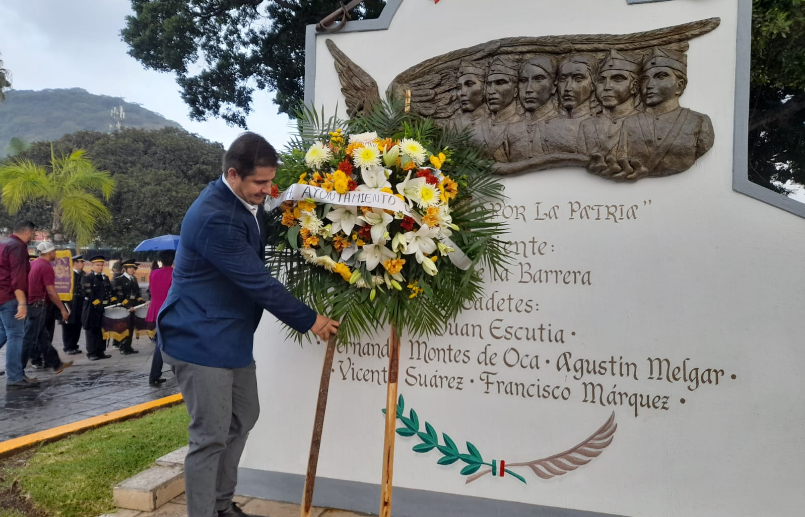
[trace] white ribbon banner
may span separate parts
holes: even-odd
[[[354,206],[365,206],[397,212],[401,212],[407,216],[414,217],[412,212],[404,201],[394,195],[378,191],[351,191],[341,195],[335,191],[328,191],[322,188],[303,184],[293,184],[278,198],[271,202],[272,208],[286,201],[298,201],[306,199],[310,199],[317,203],[327,203],[335,205]]]
[[[403,200],[394,195],[378,191],[351,191],[341,195],[335,191],[328,191],[322,188],[303,184],[293,184],[280,196],[275,199],[271,199],[269,205],[272,210],[285,201],[298,201],[309,199],[317,203],[321,203],[348,206],[365,206],[398,212],[411,217],[421,226],[422,222],[420,216],[411,210]],[[455,250],[447,255],[455,266],[463,270],[468,270],[472,265],[472,261],[448,237],[438,239],[447,246]]]

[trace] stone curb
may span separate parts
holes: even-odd
[[[182,403],[183,399],[181,393],[156,400],[140,404],[87,419],[5,441],[0,443],[0,458],[7,457],[39,444],[55,441],[80,432],[139,416],[158,409]]]

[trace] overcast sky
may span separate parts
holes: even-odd
[[[80,87],[91,93],[122,97],[177,122],[189,131],[227,146],[243,130],[228,126],[220,118],[198,123],[189,119],[187,107],[181,99],[174,75],[147,70],[127,54],[127,46],[118,36],[125,23],[124,17],[131,12],[129,0],[0,0],[0,58],[12,75],[12,88],[29,90]],[[280,150],[288,140],[288,117],[279,115],[269,93],[256,91],[253,112],[247,121],[250,129],[262,134]]]

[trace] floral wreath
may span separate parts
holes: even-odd
[[[464,305],[483,293],[483,279],[476,264],[498,273],[507,263],[500,238],[507,228],[494,218],[490,203],[504,201],[503,186],[492,173],[491,162],[464,132],[438,126],[431,120],[405,111],[401,103],[382,101],[367,115],[346,122],[305,109],[299,113],[299,131],[285,152],[277,176],[279,191],[268,212],[277,237],[268,253],[267,266],[283,280],[290,292],[317,310],[341,321],[338,340],[345,342],[372,334],[388,323],[400,334],[404,331],[414,336],[429,336],[441,330],[447,320],[456,317]]]

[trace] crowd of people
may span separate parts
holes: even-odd
[[[53,262],[56,258],[56,247],[50,242],[40,242],[36,248],[38,256],[30,257],[27,249],[35,233],[35,225],[28,220],[16,224],[11,235],[0,242],[0,348],[6,347],[6,371],[0,370],[0,375],[6,375],[6,388],[12,390],[36,387],[41,383],[24,372],[28,366],[35,370],[45,370],[58,374],[73,365],[73,361],[62,360],[53,343],[56,321],[61,322],[64,354],[71,356],[83,353],[79,347],[80,333],[84,329],[87,357],[91,362],[111,358],[106,352],[108,340],[123,356],[138,353],[132,346],[134,334],[134,311],[145,304],[135,274],[138,266],[133,258],[114,263],[112,280],[104,272],[106,257],[99,255],[89,257],[90,271],[85,272],[85,258],[79,254],[72,257],[73,271],[72,296],[65,306],[56,290]],[[156,318],[172,282],[173,250],[160,253],[162,268],[152,268],[149,286],[152,298],[145,320],[149,335],[154,339]],[[167,381],[161,377],[163,363],[158,348],[153,356],[149,382],[153,386],[158,386]],[[116,321],[116,332],[104,332],[104,317],[107,310],[118,306],[124,315]]]

